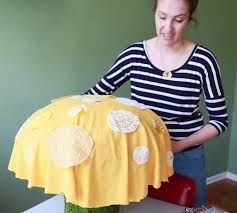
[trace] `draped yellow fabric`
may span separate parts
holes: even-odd
[[[162,181],[168,181],[168,177],[173,174],[173,156],[168,132],[162,120],[153,112],[137,102],[123,98],[117,98],[113,96],[84,96],[71,96],[58,99],[36,112],[23,124],[16,137],[8,169],[14,172],[17,178],[28,180],[28,187],[41,187],[45,189],[45,193],[57,194],[64,193],[67,201],[83,207],[98,207],[116,204],[126,205],[130,202],[138,202],[147,196],[148,185],[152,185],[156,188],[160,187]]]

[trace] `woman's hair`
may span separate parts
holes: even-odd
[[[189,7],[190,20],[194,20],[195,21],[193,17],[193,15],[196,9],[198,4],[198,0],[185,0]],[[153,10],[155,13],[157,6],[157,4],[159,0],[154,0],[154,5]]]

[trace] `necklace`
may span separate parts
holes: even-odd
[[[163,55],[161,55],[160,60],[162,62],[161,64],[164,69],[162,76],[168,79],[172,78],[173,74],[172,73],[172,69],[168,69],[168,66],[166,66],[166,63],[165,63]],[[174,66],[172,67],[176,68],[177,68],[177,67],[180,63],[183,58],[183,57],[185,50],[183,46],[183,45],[182,43],[182,48],[180,54],[179,52],[179,56],[175,58],[176,60],[176,62]]]
[[[172,77],[172,72],[168,70],[165,70],[163,73],[163,77],[170,78]]]

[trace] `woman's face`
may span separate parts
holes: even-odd
[[[158,36],[159,42],[160,42],[164,45],[172,45],[176,44],[182,40],[183,34],[189,22],[190,17],[188,5],[186,1],[187,0],[158,0],[157,5],[157,7],[155,13],[155,20],[156,32]]]

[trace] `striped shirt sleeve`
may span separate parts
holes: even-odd
[[[209,50],[203,47],[200,47],[200,60],[202,61],[204,72],[203,89],[205,100],[206,105],[209,117],[209,124],[213,125],[218,131],[219,134],[226,130],[228,126],[228,117],[223,88],[222,84],[221,79],[220,69],[216,58],[213,53]]]

